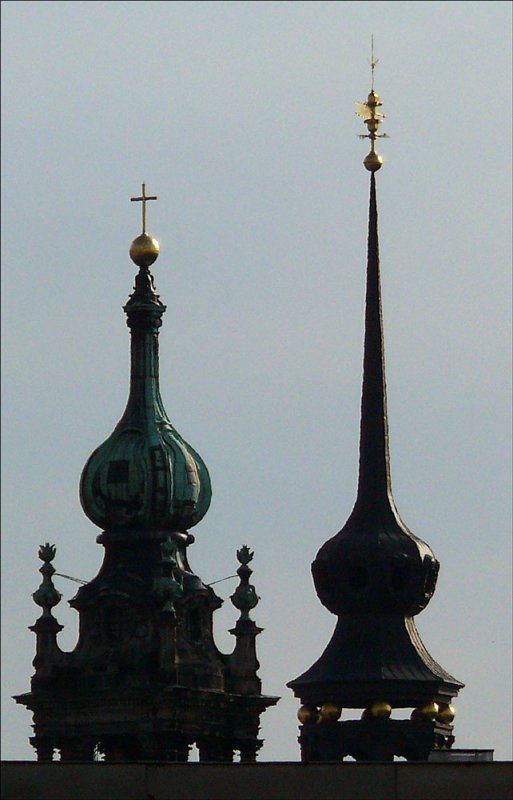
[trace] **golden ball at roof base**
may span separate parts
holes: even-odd
[[[316,723],[319,719],[319,713],[318,709],[314,706],[303,705],[299,709],[297,713],[298,720],[303,724],[312,724]]]
[[[455,717],[455,711],[454,707],[450,704],[441,704],[439,708],[438,714],[436,716],[437,721],[446,724],[451,724]]]
[[[336,721],[340,718],[342,711],[342,707],[336,704],[332,703],[324,703],[320,709],[320,721]]]
[[[135,264],[140,267],[148,267],[155,262],[159,255],[160,250],[158,241],[146,233],[144,233],[134,239],[130,247],[129,253],[130,257]]]
[[[426,720],[432,720],[436,718],[439,711],[439,707],[437,703],[431,702],[421,708],[417,710],[418,718]]]
[[[390,704],[384,701],[378,701],[373,703],[369,710],[371,715],[376,718],[383,719],[390,717],[392,710],[392,708]]]

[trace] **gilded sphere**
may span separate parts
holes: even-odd
[[[392,710],[392,708],[390,704],[384,701],[378,701],[373,703],[369,710],[371,715],[376,718],[382,719],[386,719],[390,717]]]
[[[140,267],[148,267],[155,262],[159,255],[160,250],[158,241],[145,232],[133,240],[129,252],[130,257],[135,264]]]
[[[454,707],[450,704],[444,704],[439,706],[439,710],[436,716],[437,721],[446,724],[452,723],[455,717],[455,711]]]
[[[336,704],[332,703],[324,703],[320,709],[320,721],[336,721],[340,718],[342,711],[342,707]]]
[[[364,160],[363,163],[368,171],[374,172],[380,169],[383,164],[383,160],[381,156],[377,153],[375,151],[371,150]]]
[[[430,702],[418,710],[418,718],[426,720],[433,720],[437,717],[439,710],[438,704],[434,702]]]
[[[316,723],[319,719],[319,713],[318,709],[314,706],[303,705],[299,709],[297,713],[298,720],[303,724],[311,724]]]

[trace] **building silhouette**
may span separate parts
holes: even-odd
[[[318,598],[338,618],[334,634],[318,661],[288,684],[302,704],[298,712],[301,763],[253,764],[262,741],[259,737],[260,715],[279,698],[262,695],[255,641],[261,630],[249,615],[259,600],[250,579],[252,554],[246,544],[237,551],[239,584],[230,599],[240,614],[232,631],[236,643],[231,655],[219,653],[212,636],[212,615],[222,602],[189,566],[188,549],[195,539],[189,531],[207,513],[211,491],[208,471],[199,454],[177,433],[166,414],[159,390],[158,333],[165,307],[157,294],[150,267],[159,254],[158,244],[146,231],[146,194],[141,197],[144,229],[129,250],[138,271],[133,292],[124,308],[131,336],[130,394],[125,412],[112,435],[89,457],[81,477],[81,502],[86,515],[103,530],[97,540],[105,549],[104,563],[95,579],[81,587],[71,603],[81,618],[78,642],[72,653],[61,652],[56,639],[61,628],[52,611],[61,599],[53,584],[55,547],[48,543],[40,547],[42,583],[32,597],[43,613],[32,627],[37,642],[31,691],[14,699],[32,711],[37,763],[4,765],[4,800],[58,800],[62,798],[217,798],[244,800],[326,800],[350,798],[440,800],[502,800],[511,794],[511,765],[492,762],[490,750],[454,750],[452,701],[464,685],[434,661],[421,641],[412,618],[425,608],[434,593],[439,566],[429,546],[411,533],[399,516],[392,495],[389,461],[383,331],[380,289],[376,173],[383,163],[375,148],[383,115],[374,85],[365,103],[359,105],[372,147],[363,164],[370,173],[366,305],[358,493],[355,506],[342,530],[322,546],[311,568]],[[360,719],[340,721],[342,709],[363,709]],[[198,745],[200,764],[185,764],[192,744]],[[412,708],[411,719],[393,719],[393,709]],[[339,763],[348,756],[360,763]],[[61,762],[50,763],[58,749]],[[230,764],[238,751],[241,764]],[[399,756],[412,763],[393,763]]]

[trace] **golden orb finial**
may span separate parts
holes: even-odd
[[[155,262],[159,255],[160,250],[158,241],[146,233],[143,233],[132,241],[129,251],[130,257],[135,264],[140,267],[148,267]]]
[[[437,721],[446,724],[451,724],[455,717],[455,711],[454,707],[450,704],[443,704],[438,707],[440,708],[436,717]]]
[[[329,721],[336,721],[340,718],[342,711],[342,707],[336,703],[327,702],[322,705],[320,709],[320,721],[324,722]]]
[[[374,172],[380,169],[383,163],[382,157],[373,149],[372,149],[365,158],[363,162],[364,165],[368,171]]]
[[[374,172],[380,169],[383,163],[383,159],[376,151],[376,139],[388,136],[384,133],[378,134],[379,127],[386,116],[377,110],[382,104],[379,96],[374,89],[374,71],[378,61],[374,56],[373,35],[371,38],[371,58],[370,62],[372,75],[372,86],[366,102],[356,102],[357,108],[356,115],[362,118],[368,130],[368,134],[361,134],[360,138],[368,138],[371,142],[371,149],[363,162],[367,170]]]
[[[417,721],[422,720],[429,721],[433,720],[438,717],[439,711],[439,707],[437,703],[432,701],[421,707],[414,709],[411,714],[410,718]]]
[[[299,708],[297,713],[297,717],[301,724],[313,724],[319,721],[319,713],[318,709],[314,706],[308,705],[304,705]]]
[[[384,701],[376,701],[370,706],[369,711],[371,716],[380,719],[386,719],[390,717],[392,711],[392,707],[388,702]]]
[[[428,720],[433,720],[437,715],[439,711],[439,707],[436,702],[432,701],[432,702],[428,703],[420,709],[420,714],[421,718]]]
[[[142,185],[142,196],[138,197],[130,197],[131,201],[142,201],[142,231],[141,235],[135,238],[130,247],[129,254],[133,262],[140,267],[148,267],[155,262],[159,255],[160,249],[158,241],[147,233],[146,228],[146,203],[150,200],[158,200],[157,196],[147,196],[145,182]]]

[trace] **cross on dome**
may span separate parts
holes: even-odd
[[[142,201],[142,233],[145,234],[147,233],[146,228],[146,205],[147,201],[152,200],[156,200],[159,198],[156,196],[146,196],[146,184],[142,182],[142,196],[138,197],[132,197],[129,199],[133,202],[134,201]]]

